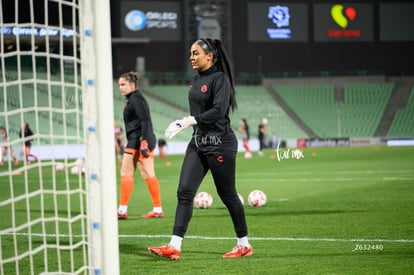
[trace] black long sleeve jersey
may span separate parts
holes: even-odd
[[[23,133],[20,129],[19,136],[22,138],[24,138],[34,135],[30,128],[27,128],[23,130]],[[26,147],[27,146],[31,146],[32,144],[32,139],[29,139],[24,141]]]
[[[143,139],[147,140],[149,149],[152,150],[155,148],[156,142],[156,138],[154,133],[153,128],[149,107],[147,102],[143,95],[137,90],[125,96],[127,100],[125,105],[123,114],[125,126],[125,130],[128,143],[133,140],[137,141],[135,142],[136,146],[139,146],[139,141]]]
[[[227,144],[236,142],[234,134],[231,128],[231,121],[229,116],[230,100],[232,89],[229,78],[223,72],[218,70],[214,65],[206,71],[200,73],[193,77],[189,92],[189,105],[191,115],[195,117],[197,124],[193,126],[194,131],[192,141],[198,147],[209,147],[227,143]]]

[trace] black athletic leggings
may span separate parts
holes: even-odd
[[[229,211],[237,237],[243,237],[248,235],[244,209],[238,197],[235,185],[235,180],[236,152],[211,153],[203,152],[198,152],[194,145],[189,144],[182,166],[177,194],[178,202],[176,210],[175,222],[173,230],[173,234],[182,237],[185,235],[193,212],[193,201],[196,193],[203,179],[208,171],[211,171],[218,195]]]

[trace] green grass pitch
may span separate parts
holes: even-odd
[[[161,219],[142,219],[140,215],[151,210],[150,198],[144,182],[137,172],[134,192],[130,202],[128,219],[119,221],[119,245],[121,274],[318,274],[414,274],[414,147],[344,147],[340,148],[327,148],[303,149],[303,158],[292,158],[291,150],[288,158],[279,161],[275,151],[267,150],[262,158],[254,154],[253,159],[244,159],[241,152],[238,157],[237,168],[237,190],[244,198],[250,241],[254,250],[253,256],[239,259],[222,259],[222,254],[229,251],[236,243],[234,232],[228,212],[217,196],[211,176],[207,175],[199,190],[212,193],[214,201],[211,209],[195,209],[182,248],[182,256],[178,262],[152,256],[146,249],[151,245],[163,245],[169,241],[174,220],[177,184],[183,155],[168,156],[166,160],[156,159],[156,172],[160,182],[165,217]],[[253,189],[260,189],[267,194],[267,205],[254,208],[248,205],[247,196]]]

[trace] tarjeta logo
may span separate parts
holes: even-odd
[[[352,21],[354,20],[357,14],[356,15],[356,10],[352,7],[347,7],[344,11],[344,7],[345,6],[337,4],[339,5],[334,5],[331,9],[331,15],[336,24],[338,24],[340,27],[345,28],[348,26],[349,20]]]
[[[289,26],[289,21],[290,17],[289,12],[289,8],[286,6],[278,6],[280,5],[276,6],[269,7],[268,14],[268,18],[272,20],[273,23],[277,25],[277,27]]]
[[[345,8],[343,5],[337,4],[331,7],[331,16],[333,20],[341,29],[328,29],[328,36],[333,38],[340,37],[348,37],[359,38],[361,35],[361,31],[357,29],[346,29],[351,21],[354,21],[357,16],[357,12],[355,8],[350,6]]]
[[[269,36],[270,39],[290,39],[291,37],[291,33],[290,24],[289,19],[290,21],[289,7],[287,6],[282,6],[278,5],[276,6],[270,6],[268,10],[268,19],[272,20],[272,21],[276,26],[276,28],[267,28],[267,32]]]

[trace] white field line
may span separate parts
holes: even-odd
[[[399,170],[342,170],[324,171],[316,173],[319,175],[352,175],[356,174],[365,175],[376,175],[383,174],[390,175],[409,174],[414,175],[414,169],[403,169]],[[283,171],[277,170],[271,171],[267,169],[259,172],[257,170],[253,171],[248,171],[250,172],[244,174],[244,176],[255,176],[259,175],[264,176],[270,176],[281,175],[286,176],[295,175],[293,176],[302,175],[315,175],[315,171]],[[168,178],[177,178],[178,180],[178,175],[163,175],[163,177]]]
[[[316,173],[313,171],[283,171],[278,170],[274,171],[270,171],[267,169],[261,172],[257,172],[257,170],[245,174],[248,176],[253,175],[267,175],[271,176],[278,175],[285,175],[283,176],[290,175],[316,175],[314,174],[323,175],[333,175],[337,174],[342,175],[352,175],[356,174],[365,175],[372,175],[372,174],[376,175],[383,174],[387,175],[392,174],[390,175],[409,174],[414,175],[414,169],[391,170],[339,170],[327,171],[323,171]]]
[[[399,181],[414,182],[414,177],[341,177],[333,178],[329,177],[325,178],[319,177],[294,177],[288,178],[272,177],[274,178],[260,176],[258,175],[250,177],[250,174],[249,177],[238,178],[236,182],[251,182],[253,178],[255,182],[348,182],[359,181],[370,182],[375,181],[373,182],[386,181]]]
[[[299,238],[291,237],[249,237],[249,240],[256,241],[285,241],[308,242],[365,242],[372,243],[376,242],[393,243],[414,243],[414,240],[410,239],[375,239],[353,238],[349,239],[339,238],[313,238],[297,237]],[[118,238],[138,238],[143,239],[166,238],[170,238],[172,235],[150,235],[144,234],[128,235],[120,234]],[[184,237],[187,239],[212,240],[234,240],[236,237],[223,237],[201,236],[196,236],[191,235]],[[34,237],[57,237],[57,234],[44,234],[32,233],[31,236]],[[59,238],[81,238],[86,236],[80,235],[73,235],[59,234]],[[16,233],[15,235],[20,236],[27,236],[27,233]],[[3,234],[6,235],[13,235],[15,234]]]
[[[395,177],[390,176],[386,177],[297,177],[293,176],[288,178],[281,178],[277,175],[267,177],[262,174],[249,174],[249,175],[237,178],[236,181],[239,182],[252,182],[252,178],[256,183],[261,182],[315,182],[351,182],[355,181],[374,182],[378,182],[382,181],[384,182],[391,181],[410,182],[414,182],[414,177]],[[13,179],[13,182],[17,184],[24,183],[24,179]],[[160,179],[166,180],[172,177],[166,177],[164,176]],[[78,184],[78,181],[73,181],[73,184]]]
[[[414,243],[414,240],[406,239],[393,240],[389,239],[348,239],[326,238],[304,238],[282,237],[249,237],[249,240],[256,241],[298,241],[321,242],[377,242],[400,243]],[[189,239],[214,240],[234,240],[236,237],[221,237],[199,236],[187,236],[184,238]],[[170,235],[119,235],[120,238],[170,238]]]
[[[267,171],[259,173],[255,172],[243,174],[243,177],[238,177],[236,182],[251,182],[251,178],[258,182],[335,182],[344,182],[361,181],[368,182],[391,181],[414,182],[414,170],[346,170],[342,171],[327,171],[319,173],[315,173],[310,171],[280,172],[273,172]]]

